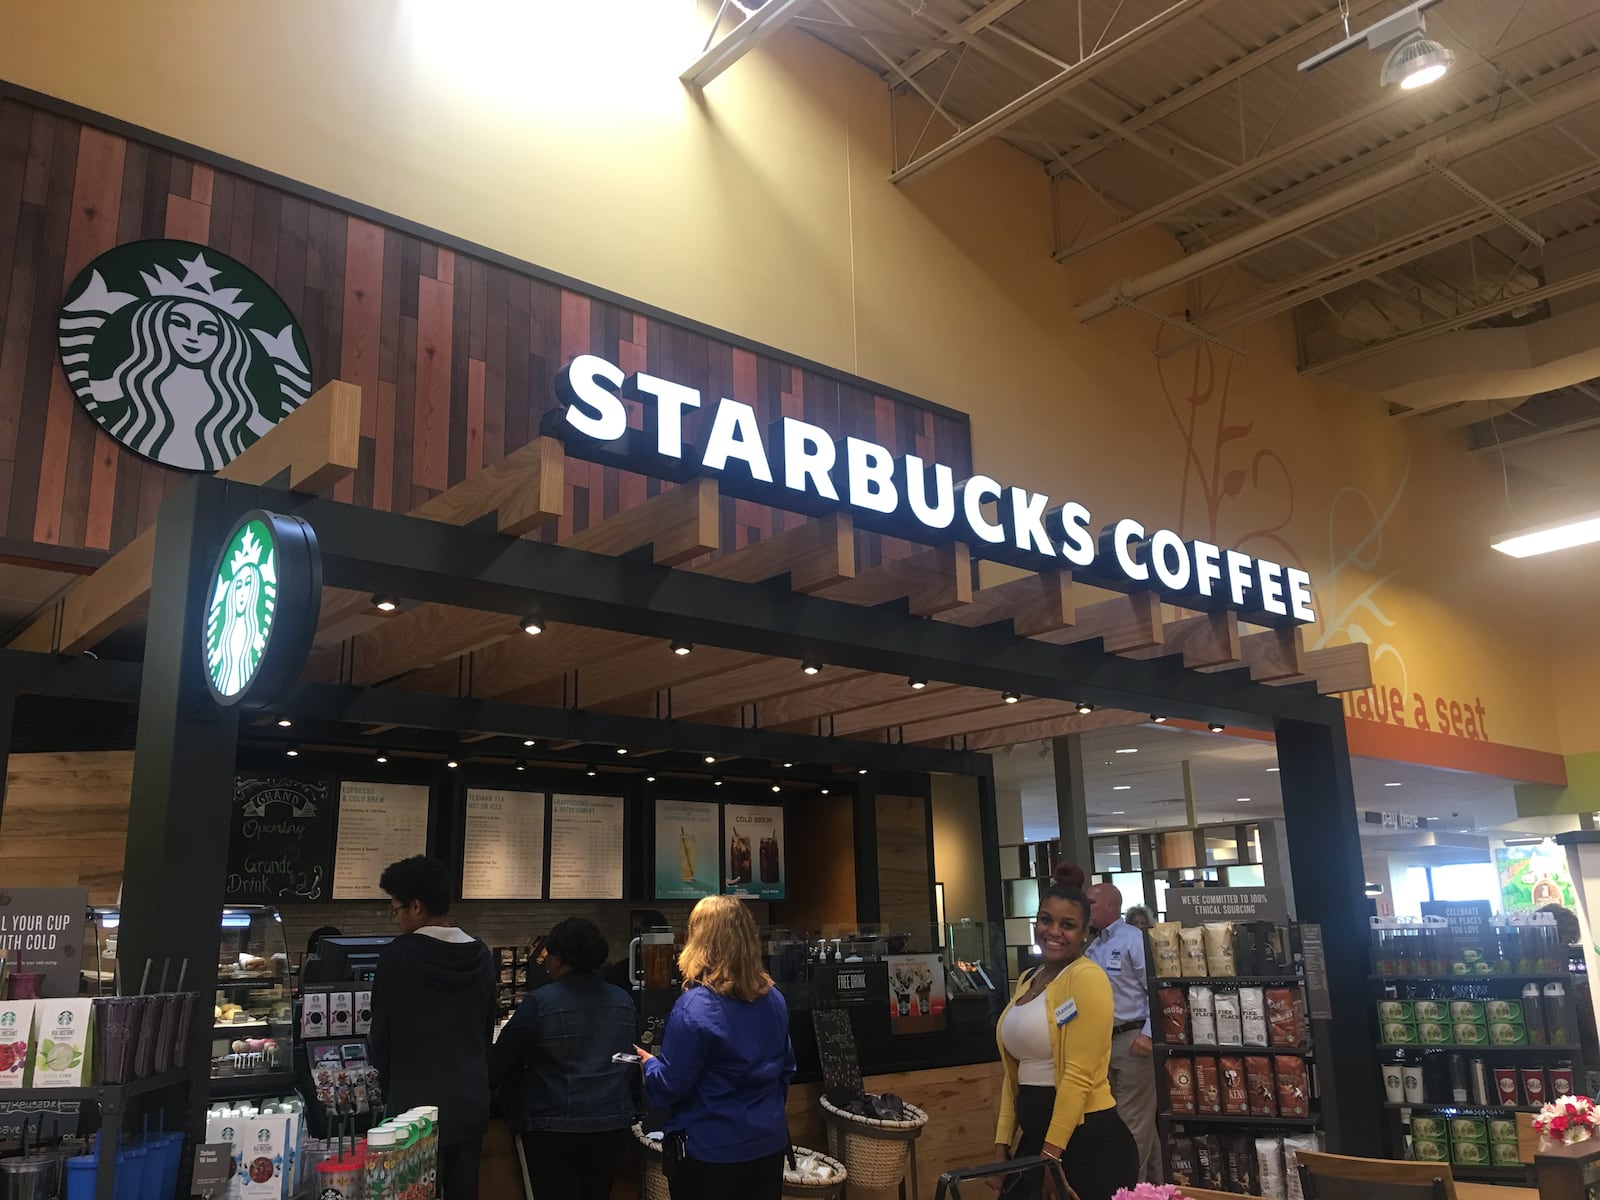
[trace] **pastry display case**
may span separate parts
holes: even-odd
[[[279,911],[271,906],[234,905],[224,908],[219,932],[218,981],[213,1017],[212,1062],[212,1096],[242,1097],[280,1093],[293,1087],[295,1030],[287,946]]]

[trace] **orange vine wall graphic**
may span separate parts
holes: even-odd
[[[1384,611],[1380,595],[1401,570],[1397,565],[1384,570],[1385,542],[1410,476],[1409,459],[1391,495],[1381,509],[1364,490],[1351,485],[1338,488],[1329,504],[1327,559],[1312,570],[1287,533],[1296,510],[1295,481],[1286,459],[1274,448],[1256,444],[1255,424],[1231,395],[1235,357],[1229,354],[1219,367],[1213,347],[1201,345],[1156,360],[1166,407],[1183,443],[1183,468],[1179,477],[1178,530],[1250,553],[1263,553],[1311,571],[1320,626],[1307,645],[1313,648],[1358,642],[1369,644],[1375,674],[1399,675],[1397,684],[1388,682],[1343,697],[1347,717],[1487,742],[1486,712],[1480,698],[1452,698],[1413,690],[1410,670],[1393,632],[1399,624]],[[1220,535],[1225,523],[1229,528],[1246,525],[1248,531],[1228,543]]]

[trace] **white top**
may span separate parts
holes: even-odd
[[[1018,1060],[1018,1084],[1024,1086],[1055,1086],[1056,1080],[1050,1034],[1048,1008],[1042,996],[1025,1005],[1013,1005],[1007,1013],[1002,1025],[1002,1037],[1007,1053]]]

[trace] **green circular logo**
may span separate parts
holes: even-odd
[[[220,469],[307,399],[311,389],[309,353],[304,335],[282,299],[263,280],[237,261],[211,248],[177,240],[148,240],[119,245],[93,259],[68,287],[58,317],[58,347],[68,383],[81,404],[108,433],[135,453],[172,467],[208,472]]]
[[[207,684],[214,699],[221,704],[253,707],[269,702],[297,673],[309,649],[320,606],[321,572],[315,537],[308,525],[300,519],[257,510],[244,515],[226,539],[211,576],[206,597],[203,655]]]

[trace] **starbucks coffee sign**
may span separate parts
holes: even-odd
[[[210,577],[204,633],[203,660],[210,694],[220,705],[256,708],[269,704],[297,675],[309,651],[320,608],[321,569],[315,534],[309,525],[299,518],[255,510],[244,515],[229,534]]]
[[[212,472],[219,470],[308,398],[311,384],[308,345],[295,319],[275,292],[248,268],[216,250],[181,240],[147,240],[117,246],[93,259],[68,287],[58,318],[58,344],[62,366],[75,397],[108,434],[137,454],[178,469]]]

